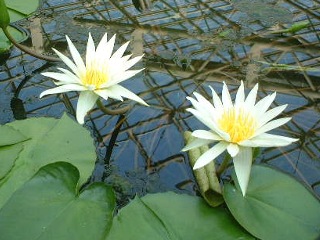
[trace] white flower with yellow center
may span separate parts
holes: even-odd
[[[193,168],[196,169],[203,167],[226,150],[230,154],[233,159],[234,167],[243,196],[245,196],[247,187],[249,180],[252,162],[252,148],[257,147],[267,147],[286,146],[299,139],[291,138],[267,133],[267,132],[288,122],[291,118],[288,117],[272,120],[281,113],[285,109],[287,105],[278,106],[268,111],[268,109],[276,97],[276,93],[267,96],[256,103],[258,84],[251,90],[246,99],[243,83],[242,81],[237,93],[233,104],[229,92],[224,82],[222,93],[222,99],[220,99],[216,92],[210,87],[212,91],[213,101],[213,105],[200,94],[194,93],[195,99],[188,97],[194,108],[188,108],[187,111],[191,112],[194,116],[208,127],[211,131],[203,130],[196,130],[191,134],[197,138],[181,150],[185,151],[215,142],[217,143],[198,158]]]
[[[52,72],[48,72],[42,73],[42,75],[55,79],[55,84],[59,86],[41,93],[40,98],[46,95],[74,91],[80,91],[79,97],[77,105],[76,116],[77,120],[80,124],[84,124],[84,118],[88,111],[92,109],[98,98],[101,97],[106,100],[111,98],[123,101],[122,97],[129,98],[142,104],[147,105],[141,98],[127,89],[118,84],[132,77],[143,69],[135,70],[128,70],[144,56],[140,56],[130,59],[131,55],[123,56],[129,42],[122,45],[116,52],[112,54],[115,42],[115,34],[108,42],[107,34],[104,35],[96,49],[90,32],[87,45],[85,64],[81,56],[67,35],[66,38],[73,61],[58,51],[53,49],[62,61],[69,67],[71,71],[63,68],[57,68],[61,71],[60,73]]]

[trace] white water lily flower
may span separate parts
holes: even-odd
[[[144,56],[138,56],[130,59],[131,55],[123,56],[129,42],[122,45],[116,52],[112,54],[115,42],[115,34],[108,42],[107,33],[103,36],[96,49],[90,32],[89,35],[86,52],[86,58],[84,62],[71,40],[66,36],[69,48],[73,61],[58,51],[53,49],[59,57],[70,69],[58,68],[61,72],[60,73],[52,72],[46,72],[41,74],[54,79],[57,87],[45,91],[40,94],[40,98],[46,95],[74,91],[80,91],[79,97],[77,105],[76,116],[77,120],[80,124],[84,124],[84,118],[88,111],[92,109],[98,98],[101,97],[105,99],[111,98],[123,101],[122,96],[148,106],[146,102],[127,89],[119,85],[119,83],[128,79],[144,69],[134,70],[128,70]]]
[[[186,151],[192,149],[215,142],[219,142],[201,155],[194,165],[194,169],[201,168],[213,160],[226,150],[232,157],[236,174],[243,196],[245,196],[247,187],[249,180],[252,162],[252,148],[257,147],[267,147],[286,146],[299,139],[291,138],[267,133],[267,132],[288,122],[291,118],[288,117],[272,120],[281,113],[285,109],[287,105],[278,106],[268,111],[268,109],[277,95],[274,93],[265,97],[256,103],[258,84],[256,84],[245,99],[245,95],[243,81],[236,94],[234,104],[232,101],[225,82],[223,86],[221,101],[217,94],[211,87],[213,99],[213,105],[201,95],[194,92],[195,99],[188,97],[187,98],[192,104],[194,108],[188,108],[187,111],[191,112],[195,117],[207,126],[211,130],[195,130],[192,134],[196,139],[183,148],[182,151]]]

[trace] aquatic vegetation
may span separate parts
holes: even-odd
[[[130,59],[131,55],[123,56],[129,42],[122,45],[116,52],[112,53],[115,42],[115,34],[109,41],[107,38],[108,36],[106,32],[96,49],[91,34],[89,34],[87,45],[86,60],[84,64],[80,54],[67,35],[66,38],[73,61],[55,49],[54,50],[61,59],[72,71],[62,68],[58,68],[62,73],[50,72],[41,73],[43,75],[55,79],[55,84],[59,86],[48,90],[41,93],[40,97],[50,94],[62,93],[72,91],[80,91],[77,107],[76,116],[77,120],[80,124],[84,124],[84,118],[88,111],[92,109],[99,97],[106,99],[111,98],[122,101],[124,97],[131,99],[147,106],[147,103],[135,94],[118,84],[137,74],[144,69],[134,70],[128,70],[140,60],[144,56],[138,56]]]
[[[30,47],[18,43],[7,14],[21,19],[33,12],[40,1],[32,0],[21,3],[17,0],[8,1],[8,12],[4,1],[0,0],[0,27],[11,42],[16,46],[0,68],[1,91],[0,124],[0,225],[1,239],[50,239],[104,239],[108,240],[117,239],[205,239],[318,239],[320,235],[320,204],[318,196],[319,176],[312,176],[313,172],[317,173],[319,144],[316,103],[312,97],[319,98],[317,81],[318,52],[316,7],[308,6],[308,21],[304,19],[289,1],[262,0],[200,1],[152,1],[148,0],[112,1],[45,1],[37,13],[24,21],[30,28]],[[145,69],[143,79],[121,83],[137,75],[143,69],[131,70],[143,57]],[[147,105],[137,94],[146,98],[151,107],[147,108],[120,102],[125,98]],[[68,67],[48,72],[52,65],[46,61],[60,61]],[[92,36],[104,35],[96,47]],[[223,81],[240,85],[230,90]],[[256,85],[246,94],[244,85],[250,86],[257,81]],[[40,96],[52,95],[43,100],[38,97],[43,88],[47,88]],[[126,42],[113,52],[117,41]],[[301,96],[312,89],[314,94],[296,97],[301,90]],[[83,127],[85,116],[90,112],[90,117]],[[59,58],[51,57],[53,48]],[[68,46],[71,57],[64,54]],[[286,94],[291,86],[294,93]],[[132,54],[125,55],[128,47]],[[207,44],[204,49],[201,42]]]
[[[214,142],[219,142],[200,156],[193,168],[196,169],[200,168],[212,161],[223,152],[227,150],[233,159],[235,169],[242,192],[243,196],[245,196],[250,174],[252,159],[252,148],[259,147],[265,147],[286,146],[299,139],[290,138],[268,133],[267,132],[280,126],[288,122],[292,118],[281,118],[274,120],[288,105],[284,105],[268,110],[276,96],[276,93],[265,97],[256,103],[256,99],[258,88],[257,83],[245,99],[245,95],[243,82],[242,81],[238,90],[233,104],[226,84],[224,82],[222,93],[222,102],[215,91],[211,87],[212,93],[213,105],[201,95],[195,92],[194,94],[196,98],[186,97],[192,104],[194,108],[188,108],[187,111],[191,112],[195,117],[207,126],[211,130],[195,130],[192,134],[196,139],[182,149],[185,151],[196,148]]]

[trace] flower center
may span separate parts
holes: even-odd
[[[230,108],[225,110],[218,121],[218,124],[221,129],[226,132],[230,135],[230,142],[234,143],[238,143],[244,140],[250,139],[254,134],[256,129],[256,119],[249,113],[251,112],[246,111],[242,108],[237,109],[233,107]]]
[[[108,81],[108,76],[107,71],[91,68],[92,69],[87,69],[87,70],[84,76],[81,78],[83,85],[87,86],[87,87],[92,90],[101,88],[100,87],[100,86]]]

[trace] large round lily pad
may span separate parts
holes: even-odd
[[[0,165],[11,166],[9,170],[5,172],[0,181],[0,208],[7,201],[14,191],[24,184],[28,180],[43,166],[50,163],[62,161],[71,163],[79,169],[80,173],[79,185],[83,184],[91,175],[94,168],[96,157],[95,148],[91,137],[88,131],[66,115],[60,119],[46,118],[32,118],[25,120],[15,121],[6,125],[18,132],[27,139],[21,143],[22,149],[16,149],[12,156],[7,154],[2,156],[9,156],[1,159]],[[2,145],[4,145],[6,140],[11,143],[12,139],[6,136],[1,136],[2,140]]]
[[[313,240],[320,236],[320,204],[317,198],[299,182],[290,176],[272,168],[264,166],[253,166],[247,192],[245,197],[242,196],[241,191],[237,183],[235,186],[230,183],[225,185],[224,190],[224,197],[229,209],[237,221],[252,234],[260,239],[266,239],[281,240],[286,239],[295,240]],[[236,183],[236,178],[234,175],[233,179]]]
[[[69,163],[63,162],[59,162],[46,165],[39,170],[34,177],[33,177],[14,193],[0,211],[0,239],[13,240],[48,240],[53,239],[66,240],[75,239],[82,240],[103,239],[111,226],[115,202],[115,197],[112,188],[102,183],[96,183],[92,184],[82,191],[78,192],[79,171]]]
[[[167,193],[160,193],[147,195],[141,199],[137,197],[121,210],[115,218],[109,235],[106,240],[132,239],[147,240],[162,240],[166,239],[175,240],[182,239],[186,240],[205,239],[216,240],[255,239],[243,229],[239,225],[226,210],[221,207],[214,208],[210,207],[204,200],[198,197],[178,194],[169,192]]]

